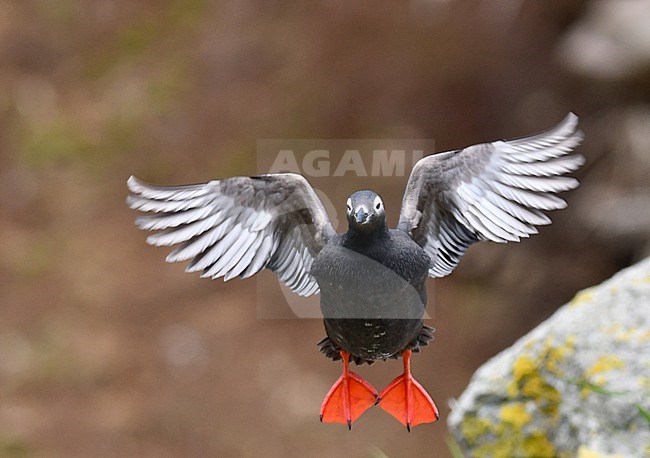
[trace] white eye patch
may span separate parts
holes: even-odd
[[[379,197],[381,196],[376,196],[373,205],[375,210],[379,210],[382,208],[383,204],[382,199]]]
[[[348,198],[347,201],[346,206],[347,204],[347,210],[349,214],[352,210],[352,203],[350,198]]]

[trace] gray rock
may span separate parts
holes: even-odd
[[[485,363],[474,375],[467,389],[453,405],[448,424],[459,445],[468,457],[573,457],[588,458],[616,456],[625,458],[650,456],[650,383],[650,257],[639,263],[622,271],[601,285],[581,291],[572,301],[512,346]]]

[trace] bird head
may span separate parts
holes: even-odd
[[[385,227],[386,223],[386,216],[383,201],[379,195],[372,191],[368,190],[354,192],[347,200],[347,218],[350,228],[358,232],[369,233]]]

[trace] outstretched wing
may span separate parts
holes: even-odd
[[[499,141],[471,146],[464,149],[427,156],[416,163],[409,179],[403,199],[398,229],[408,233],[414,241],[424,248],[433,261],[429,276],[441,277],[451,273],[468,247],[476,241],[489,240],[502,243],[519,240],[537,232],[535,226],[550,224],[550,219],[540,211],[565,208],[567,202],[553,194],[575,188],[578,184],[578,180],[564,175],[578,169],[585,162],[582,155],[567,155],[582,141],[582,133],[577,129],[578,117],[571,113],[559,124],[549,131],[533,136],[512,141]]]
[[[132,194],[126,201],[132,209],[153,213],[136,218],[136,223],[142,230],[162,230],[146,238],[149,244],[159,246],[179,245],[165,258],[169,262],[192,260],[185,271],[202,271],[201,277],[225,277],[225,281],[237,276],[246,278],[266,268],[274,271],[287,286],[300,295],[307,296],[318,293],[318,285],[310,273],[312,262],[320,250],[335,233],[321,202],[308,182],[300,175],[287,173],[223,179],[195,185],[168,187],[148,185],[132,176],[127,183]]]

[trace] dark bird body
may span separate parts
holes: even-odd
[[[419,344],[427,345],[430,327],[422,336],[423,320],[427,299],[425,282],[431,262],[427,253],[402,231],[386,229],[384,225],[385,230],[369,235],[352,230],[344,234],[336,235],[316,258],[312,267],[312,274],[317,280],[321,293],[321,306],[328,338],[320,343],[323,353],[336,360],[340,359],[340,350],[350,353],[357,363],[365,362],[369,363],[396,355],[405,349],[419,348]]]
[[[156,231],[146,242],[159,246],[177,246],[167,257],[167,262],[190,261],[186,271],[201,272],[201,277],[248,278],[266,267],[278,275],[279,279],[300,296],[320,294],[327,337],[318,344],[327,357],[343,360],[343,373],[329,391],[321,408],[321,421],[351,424],[370,406],[377,404],[408,427],[437,420],[439,412],[427,392],[411,375],[410,357],[433,338],[433,329],[422,324],[427,300],[425,278],[450,275],[468,248],[477,241],[516,242],[538,232],[535,227],[551,223],[543,211],[565,208],[566,202],[554,194],[576,188],[578,181],[565,175],[576,170],[585,162],[581,155],[569,155],[583,137],[577,129],[577,117],[571,114],[558,126],[542,134],[511,141],[497,141],[423,157],[413,168],[404,193],[397,229],[388,229],[382,198],[372,191],[357,191],[348,198],[346,212],[349,230],[337,235],[319,198],[304,177],[293,173],[229,178],[193,185],[170,187],[147,185],[132,177],[127,182],[132,193],[127,202],[134,209],[149,213],[135,220],[142,229]],[[402,356],[405,372],[379,393],[366,381],[349,370],[349,362],[362,363]]]

